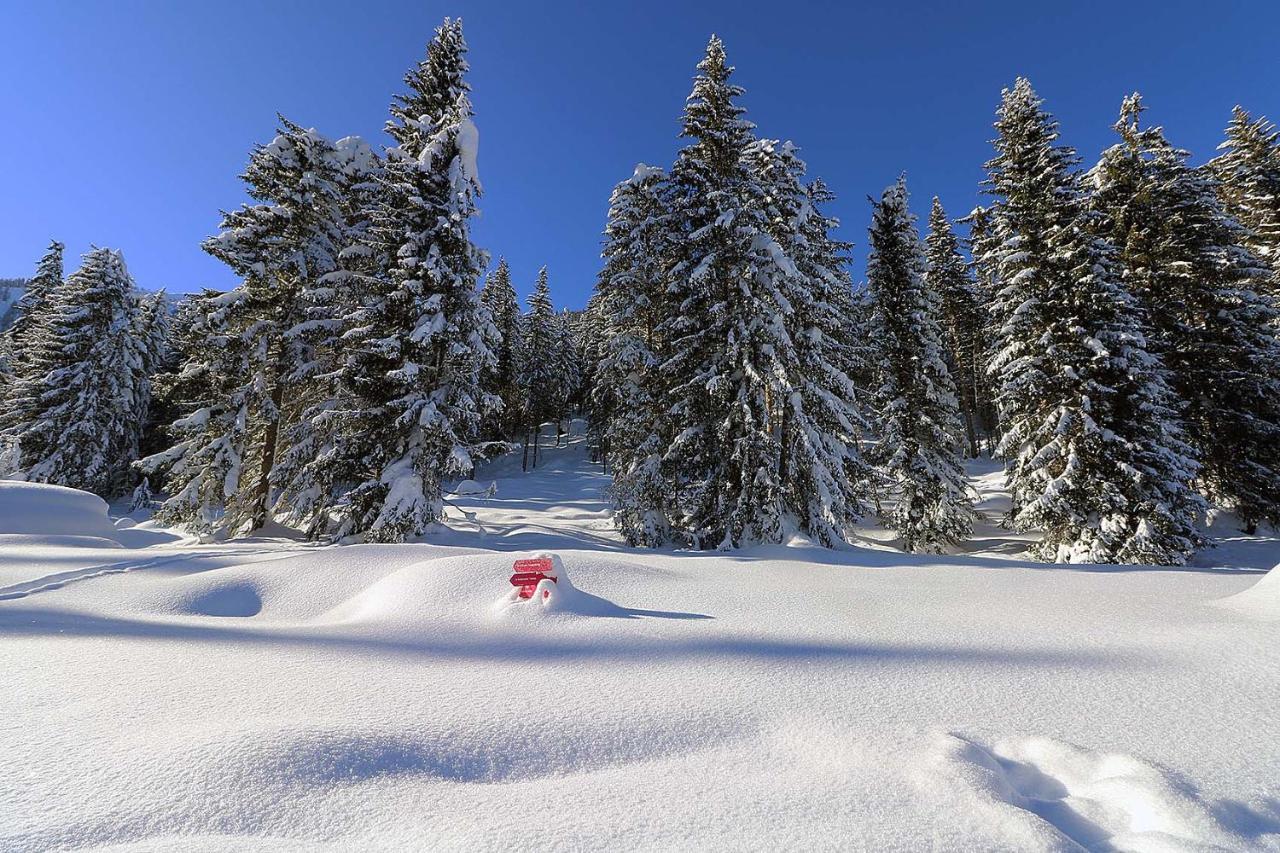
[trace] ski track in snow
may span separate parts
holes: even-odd
[[[44,566],[47,571],[0,588],[0,850],[688,849],[1161,851],[1280,850],[1280,593],[1257,569],[1280,558],[1275,539],[1236,536],[1186,570],[1045,566],[1024,560],[1020,536],[986,523],[961,555],[901,555],[871,526],[863,532],[871,546],[841,553],[797,545],[715,555],[626,549],[611,528],[602,476],[576,435],[526,475],[518,455],[493,462],[466,494],[451,497],[450,522],[419,545],[318,548],[283,539],[204,546],[151,545],[116,563],[102,546],[0,545],[11,578]],[[508,601],[511,552],[556,551],[571,582],[559,609]],[[973,472],[990,510],[1004,506],[994,467],[979,463]]]
[[[70,584],[102,577],[198,560],[221,559],[258,556],[278,553],[278,549],[256,549],[252,550],[222,550],[206,554],[194,554],[187,552],[141,561],[123,561],[58,572],[29,581],[0,587],[0,601],[16,600],[40,593],[60,589]]]

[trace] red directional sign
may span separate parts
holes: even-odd
[[[513,574],[510,580],[511,584],[519,588],[519,598],[528,599],[532,597],[539,582],[545,579],[558,582],[553,573],[553,563],[549,557],[516,560],[513,566]]]

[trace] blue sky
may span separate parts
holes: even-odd
[[[237,284],[228,270],[199,250],[199,241],[217,228],[218,212],[245,200],[238,178],[252,144],[272,137],[276,112],[335,137],[356,133],[380,145],[388,103],[442,16],[462,15],[469,44],[485,194],[474,236],[494,255],[508,256],[522,294],[530,291],[538,265],[548,264],[557,304],[581,307],[592,287],[609,189],[640,161],[667,165],[678,148],[679,113],[709,33],[720,33],[746,93],[743,103],[763,135],[794,139],[808,163],[837,192],[843,237],[855,243],[854,275],[864,272],[868,202],[905,169],[919,214],[936,193],[954,216],[975,205],[1000,89],[1026,74],[1063,124],[1063,137],[1091,162],[1108,143],[1122,95],[1137,88],[1145,94],[1149,118],[1202,160],[1210,155],[1235,103],[1280,120],[1280,2],[849,3],[677,2],[613,3],[268,0],[71,2],[0,0],[5,39],[0,54],[0,277],[29,275],[49,238],[62,239],[74,257],[94,244],[121,248],[140,286],[181,291]]]

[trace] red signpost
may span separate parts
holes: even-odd
[[[542,557],[537,558],[516,560],[513,566],[513,574],[510,580],[511,584],[519,588],[519,599],[531,599],[539,582],[546,579],[559,583],[554,573],[551,557]]]

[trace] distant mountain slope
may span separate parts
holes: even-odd
[[[13,319],[13,307],[24,292],[26,279],[0,279],[0,330],[7,328]]]

